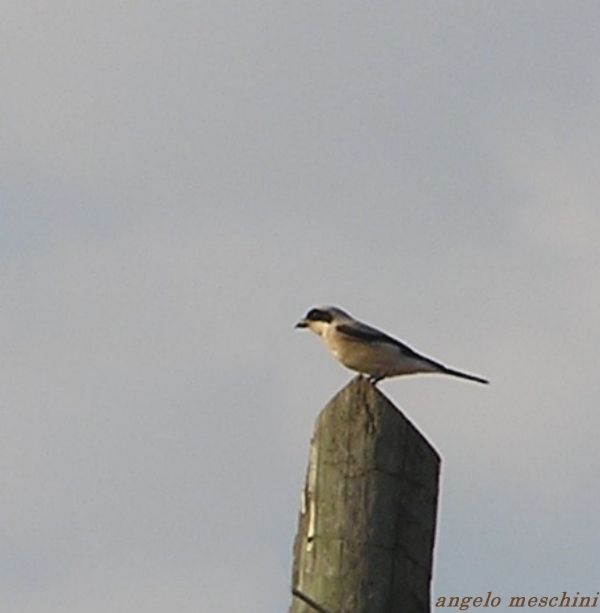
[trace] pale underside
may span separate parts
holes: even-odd
[[[325,339],[332,353],[343,365],[352,370],[377,378],[432,372],[440,372],[441,368],[433,362],[419,356],[405,354],[400,347],[384,342],[375,342],[365,343],[340,334],[326,335]]]

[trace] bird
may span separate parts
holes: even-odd
[[[441,363],[420,354],[407,345],[383,332],[354,318],[342,309],[332,306],[312,308],[294,327],[301,329],[306,328],[321,337],[334,357],[347,368],[365,375],[374,385],[386,378],[421,373],[437,373],[456,377],[483,384],[490,383],[487,379],[450,368]]]

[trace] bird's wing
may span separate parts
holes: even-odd
[[[336,327],[337,332],[353,340],[358,340],[369,343],[383,343],[395,346],[406,356],[407,356],[429,361],[429,359],[419,354],[407,345],[380,331],[362,322],[340,323]]]
[[[345,323],[336,324],[336,331],[341,335],[351,340],[360,341],[366,343],[381,343],[391,345],[397,347],[403,356],[429,364],[436,371],[474,381],[485,384],[490,382],[483,378],[458,371],[447,367],[441,363],[420,354],[407,345],[380,331],[362,322],[352,321]]]

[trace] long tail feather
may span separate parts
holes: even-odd
[[[469,380],[483,384],[489,384],[488,380],[484,378],[469,374],[445,367],[444,366],[441,372],[445,374]]]

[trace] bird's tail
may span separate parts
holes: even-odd
[[[448,375],[457,377],[476,382],[483,384],[489,384],[489,381],[487,379],[477,376],[458,371],[447,367],[443,366],[441,370],[442,373]]]

